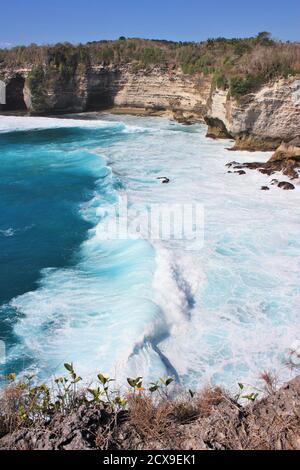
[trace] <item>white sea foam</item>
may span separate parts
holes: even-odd
[[[0,116],[0,132],[5,132],[31,130],[61,128],[71,128],[75,127],[88,128],[95,128],[114,127],[118,126],[124,130],[124,124],[118,122],[91,120],[64,118],[39,117],[19,116]]]
[[[124,117],[119,138],[93,149],[110,168],[91,201],[81,207],[82,215],[94,224],[87,240],[81,247],[78,265],[75,269],[44,270],[40,288],[13,300],[12,305],[24,314],[16,326],[16,332],[24,341],[28,350],[35,351],[37,366],[48,372],[68,360],[73,361],[84,376],[100,371],[121,374],[140,374],[150,377],[171,373],[190,385],[197,386],[207,382],[218,382],[230,387],[236,381],[255,382],[262,369],[282,369],[290,345],[300,337],[297,329],[300,303],[299,274],[299,249],[300,191],[297,182],[295,191],[283,191],[271,186],[268,192],[259,190],[269,179],[255,171],[247,171],[247,175],[228,174],[224,164],[233,159],[233,154],[224,149],[231,142],[206,140],[204,126],[183,127],[163,119]],[[112,186],[116,174],[120,179],[131,208],[147,209],[151,203],[195,203],[203,205],[205,214],[204,247],[195,253],[188,250],[187,241],[117,240],[103,239],[104,222],[114,215],[117,192]],[[39,118],[31,124],[24,118],[18,123],[0,121],[0,129],[45,126],[100,126],[115,125],[116,116],[105,116],[105,121],[66,120]],[[261,153],[235,152],[234,159],[240,161],[265,161],[269,154]],[[156,176],[168,176],[171,182],[166,185],[160,183]]]
[[[9,229],[1,230],[0,229],[0,234],[5,237],[13,237],[15,233],[15,230],[12,228],[7,228]]]

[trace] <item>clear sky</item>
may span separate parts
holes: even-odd
[[[0,0],[0,47],[35,42],[41,44],[63,41],[80,42],[103,39],[113,39],[123,35],[127,37],[162,38],[162,39],[199,41],[211,37],[242,37],[255,35],[260,31],[270,31],[276,39],[300,41],[300,0],[150,0],[4,0]]]

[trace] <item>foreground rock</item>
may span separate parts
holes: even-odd
[[[139,396],[129,400],[129,412],[123,411],[116,414],[106,409],[101,405],[84,405],[69,415],[56,414],[48,425],[21,429],[0,439],[0,449],[39,450],[144,449],[177,449],[181,450],[204,449],[279,449],[300,449],[300,377],[296,377],[276,392],[269,390],[269,395],[256,403],[243,407],[220,389],[206,390],[192,400],[187,400],[175,403],[165,402],[158,408],[154,406],[150,399]]]

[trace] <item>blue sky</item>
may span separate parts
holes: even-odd
[[[221,0],[105,0],[47,0],[1,0],[0,11],[1,24],[0,29],[0,47],[35,42],[41,44],[61,41],[80,42],[102,39],[113,39],[123,35],[129,37],[160,38],[175,40],[192,40],[197,41],[212,37],[222,36],[229,37],[241,37],[254,35],[260,31],[270,31],[276,39],[300,41],[300,1],[296,0]]]

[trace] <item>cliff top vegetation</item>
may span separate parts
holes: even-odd
[[[121,393],[114,380],[100,373],[95,381],[87,387],[78,385],[83,379],[76,373],[72,364],[66,363],[67,376],[56,377],[51,385],[37,384],[33,376],[26,376],[19,380],[13,372],[6,377],[6,387],[0,391],[0,449],[27,450],[68,450],[165,449],[189,450],[194,449],[299,449],[300,417],[296,411],[300,400],[300,376],[279,389],[275,375],[265,372],[260,376],[262,387],[249,393],[242,382],[238,384],[237,394],[233,395],[219,387],[207,387],[198,392],[190,391],[173,394],[177,388],[171,388],[175,383],[171,377],[162,378],[148,385],[143,385],[143,377],[127,378],[128,388]]]
[[[221,37],[198,43],[194,42],[177,42],[162,40],[150,40],[120,37],[117,41],[103,40],[90,42],[83,44],[60,43],[53,45],[41,45],[18,46],[8,49],[0,49],[0,69],[8,68],[27,67],[35,69],[41,67],[57,70],[67,78],[71,76],[79,66],[86,68],[97,65],[108,66],[119,66],[130,64],[137,70],[157,66],[168,69],[181,69],[184,74],[190,75],[201,74],[213,76],[215,84],[220,88],[229,88],[232,95],[238,97],[247,93],[274,78],[283,77],[300,73],[300,43],[292,43],[275,41],[268,32],[261,32],[256,37],[227,39]]]

